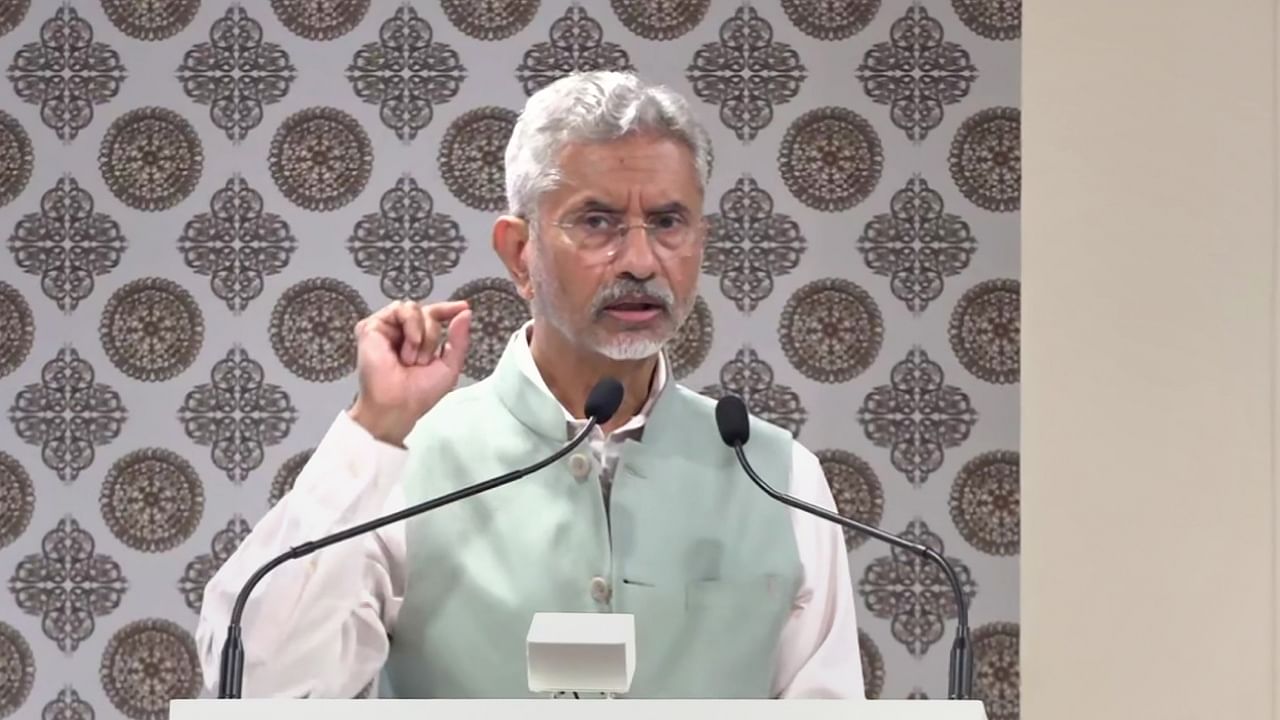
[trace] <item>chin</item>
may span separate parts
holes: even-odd
[[[646,336],[638,333],[620,333],[594,345],[597,352],[613,360],[639,360],[648,358],[658,354],[670,338],[665,336],[661,337]]]

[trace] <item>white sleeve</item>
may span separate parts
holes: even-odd
[[[354,697],[378,674],[389,652],[388,634],[403,599],[405,579],[403,525],[394,524],[377,532],[329,547],[308,557],[286,563],[267,575],[250,596],[242,621],[245,661],[243,692],[244,697]],[[206,586],[196,640],[207,688],[216,693],[222,643],[235,597],[248,577],[265,562],[288,548],[369,519],[403,503],[403,494],[399,482],[407,451],[377,441],[345,412],[340,413],[299,475],[293,488],[268,512]]]
[[[782,630],[774,695],[785,698],[826,698],[865,699],[855,611],[855,604],[843,531],[839,526],[796,509],[790,509],[804,577],[792,613]],[[806,502],[835,512],[834,499],[816,456],[796,442],[794,447],[790,494]]]

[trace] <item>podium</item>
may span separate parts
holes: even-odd
[[[170,720],[349,720],[354,717],[369,720],[567,720],[702,720],[721,717],[746,720],[988,720],[981,701],[909,700],[657,700],[599,699],[583,700],[545,699],[479,700],[405,700],[397,699],[341,700],[304,699],[174,700],[170,707]]]

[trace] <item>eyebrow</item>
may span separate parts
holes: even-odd
[[[625,210],[598,199],[591,198],[586,200],[579,205],[576,212],[589,212],[593,211],[606,212],[614,214],[624,214]],[[674,201],[646,210],[647,215],[671,213],[689,215],[689,208],[679,201]]]

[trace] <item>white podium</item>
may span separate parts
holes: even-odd
[[[170,720],[351,720],[502,720],[507,718],[525,720],[696,720],[727,717],[739,720],[988,720],[981,701],[903,700],[629,700],[625,699],[415,700],[383,699],[361,700],[319,700],[243,699],[239,700],[176,700],[171,703]]]

